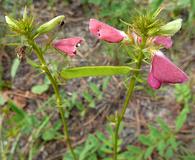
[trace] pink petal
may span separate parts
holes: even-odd
[[[83,40],[81,37],[71,37],[73,38],[62,39],[58,40],[53,43],[54,48],[55,48],[65,53],[70,56],[75,56],[76,54],[76,49],[78,46]]]
[[[163,83],[182,83],[188,80],[188,76],[180,69],[167,58],[161,51],[157,51],[154,56],[152,62],[152,67],[151,71],[154,78],[160,82]]]
[[[163,36],[158,36],[154,38],[154,43],[158,45],[161,45],[168,49],[169,48],[171,48],[173,43],[171,37]]]
[[[111,43],[117,43],[123,40],[126,36],[126,34],[122,31],[118,30],[115,28],[110,26],[95,19],[90,19],[89,26],[89,28],[90,32],[98,38],[102,40],[104,40]]]
[[[148,80],[147,81],[150,86],[155,89],[159,89],[161,85],[161,82],[159,80],[155,79],[152,72],[150,72],[148,76]]]

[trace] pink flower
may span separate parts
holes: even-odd
[[[71,57],[76,55],[76,51],[77,47],[79,47],[81,42],[84,40],[80,37],[71,37],[73,38],[62,39],[58,40],[53,43],[54,48],[55,48],[67,54],[67,55],[71,56]]]
[[[173,84],[178,83],[182,83],[188,80],[188,76],[180,69],[167,58],[161,51],[157,51],[154,56],[153,56],[151,69],[148,78],[148,82],[151,87],[155,89],[161,88],[160,87],[163,82],[164,83],[171,83]]]
[[[171,37],[165,36],[159,36],[155,37],[153,41],[155,44],[164,46],[166,49],[171,48],[173,43]]]
[[[113,43],[117,43],[121,41],[126,37],[128,36],[124,33],[124,32],[117,29],[106,24],[99,21],[95,19],[90,19],[89,25],[89,29],[91,33],[97,37],[98,39],[107,41],[108,42]]]

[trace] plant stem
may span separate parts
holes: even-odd
[[[60,115],[63,125],[64,129],[63,130],[66,142],[69,149],[74,159],[75,160],[77,160],[77,157],[75,153],[74,152],[73,147],[72,147],[70,138],[68,128],[67,120],[64,116],[64,112],[65,112],[64,108],[62,106],[62,100],[61,96],[59,92],[59,88],[56,80],[52,75],[43,56],[43,53],[41,49],[36,43],[35,41],[28,38],[28,42],[32,47],[36,54],[38,58],[41,63],[41,68],[43,72],[47,75],[51,83],[54,90],[56,96],[56,100],[58,111]]]
[[[136,81],[137,76],[139,75],[139,71],[134,71],[130,80],[130,81],[126,97],[125,101],[123,105],[122,110],[118,117],[115,128],[114,137],[114,143],[113,150],[114,148],[113,160],[117,160],[117,156],[118,152],[117,150],[118,146],[118,142],[119,132],[120,125],[123,119],[127,108],[130,100],[133,94],[134,89]],[[134,69],[139,70],[140,70],[142,64],[143,56],[144,58],[143,50],[145,46],[146,40],[147,39],[143,38],[143,41],[140,47],[140,52],[137,63],[136,64],[136,68]]]

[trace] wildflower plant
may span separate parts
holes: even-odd
[[[37,38],[43,34],[47,33],[51,31],[61,23],[65,17],[62,15],[63,16],[58,16],[48,22],[45,23],[38,27],[35,26],[34,21],[34,17],[30,16],[28,16],[26,8],[25,7],[23,15],[23,18],[17,20],[8,16],[5,16],[5,19],[8,25],[12,31],[16,33],[16,35],[21,36],[24,40],[25,45],[32,49],[38,58],[40,62],[40,65],[36,66],[41,70],[42,73],[46,74],[51,83],[55,93],[56,97],[56,102],[59,113],[61,117],[62,123],[64,127],[64,135],[67,145],[71,152],[75,160],[77,159],[77,158],[73,150],[70,140],[68,129],[67,119],[65,118],[64,113],[65,113],[64,108],[62,105],[62,99],[59,91],[58,82],[56,78],[51,72],[48,65],[44,59],[45,49],[37,44],[36,39]],[[71,41],[69,45],[72,47],[72,51],[78,42],[74,43]],[[66,51],[69,53],[69,50]],[[68,49],[71,47],[67,48]]]
[[[130,100],[131,99],[136,82],[136,80],[139,74],[143,61],[149,61],[152,63],[148,78],[148,83],[152,88],[156,89],[160,88],[162,83],[181,83],[185,82],[188,78],[186,74],[176,66],[167,58],[164,55],[159,49],[164,48],[170,48],[172,45],[172,41],[170,36],[172,36],[181,29],[182,20],[178,19],[165,24],[164,21],[157,17],[161,13],[161,9],[157,9],[156,11],[152,12],[145,11],[137,13],[132,19],[132,23],[123,22],[128,26],[128,31],[129,32],[125,33],[103,23],[93,19],[90,20],[89,28],[92,34],[102,40],[112,43],[116,43],[120,42],[124,45],[128,45],[133,48],[134,51],[133,56],[135,63],[134,67],[135,71],[131,72],[131,76],[124,104],[120,113],[117,112],[116,115],[110,118],[111,122],[113,122],[115,126],[113,159],[117,160],[118,150],[118,145],[119,129],[127,108]]]
[[[127,32],[121,31],[96,19],[91,19],[89,22],[89,31],[98,39],[111,43],[119,43],[128,47],[134,50],[131,57],[134,63],[129,66],[84,66],[72,68],[67,68],[67,65],[59,72],[61,77],[67,80],[75,78],[94,76],[102,76],[123,75],[130,76],[130,80],[125,100],[120,113],[118,111],[114,116],[110,116],[109,120],[114,124],[113,143],[113,160],[117,160],[118,150],[119,129],[123,120],[127,108],[135,87],[137,79],[140,73],[143,62],[149,62],[151,65],[148,78],[148,84],[155,89],[159,89],[162,84],[168,84],[183,83],[188,79],[187,75],[167,58],[160,50],[163,48],[170,48],[173,44],[171,37],[181,29],[182,20],[179,19],[166,23],[158,17],[162,9],[158,9],[155,11],[147,11],[139,12],[132,17],[131,23],[123,22],[128,28]],[[75,153],[72,147],[69,135],[67,121],[68,119],[64,116],[66,111],[64,106],[62,104],[62,98],[59,91],[59,81],[57,76],[53,73],[51,71],[45,60],[44,56],[47,51],[47,46],[42,46],[37,43],[37,38],[44,34],[48,33],[58,26],[65,18],[63,15],[55,17],[55,18],[39,26],[34,25],[34,17],[27,15],[27,12],[25,8],[22,19],[17,20],[8,16],[4,17],[11,30],[24,39],[25,45],[32,49],[40,61],[40,65],[36,66],[41,70],[42,73],[46,74],[52,85],[56,96],[56,102],[63,126],[64,126],[64,136],[68,147],[74,160],[78,160],[78,156]],[[75,57],[77,49],[85,40],[81,37],[70,37],[58,40],[54,40],[53,36],[50,46],[61,52],[66,56]]]

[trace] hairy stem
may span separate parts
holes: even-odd
[[[126,97],[124,104],[122,108],[122,110],[118,117],[118,119],[115,126],[114,138],[113,155],[113,160],[117,160],[118,151],[117,150],[118,146],[118,142],[119,132],[120,125],[123,119],[127,108],[130,100],[133,94],[134,89],[136,81],[136,79],[139,73],[139,71],[134,71],[130,80],[128,89]],[[136,68],[134,69],[139,70],[140,70],[142,64],[143,56],[144,58],[143,52],[144,46],[145,48],[146,39],[143,39],[142,45],[140,47],[140,52],[137,63],[136,64]]]
[[[77,157],[75,153],[74,152],[73,147],[72,147],[70,138],[68,128],[67,120],[64,116],[65,109],[62,106],[62,100],[61,96],[59,92],[59,89],[58,84],[56,80],[52,75],[43,56],[43,53],[41,49],[36,43],[34,40],[28,39],[28,42],[35,52],[38,58],[41,63],[41,68],[43,72],[47,75],[51,83],[54,90],[56,96],[56,100],[58,111],[60,115],[63,125],[64,129],[63,130],[66,142],[69,149],[74,159],[75,160],[77,160]]]

